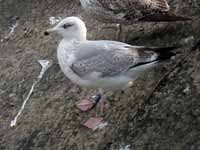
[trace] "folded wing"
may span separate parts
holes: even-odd
[[[131,69],[138,66],[143,65],[150,63],[159,61],[160,60],[169,59],[174,54],[170,51],[175,48],[149,48],[143,47],[133,46],[118,42],[108,41],[92,41],[94,42],[84,43],[81,47],[81,48],[84,53],[81,57],[77,57],[78,58],[71,66],[71,68],[78,76],[87,78],[89,76],[94,73],[97,74],[102,77],[111,77],[120,75],[124,74]],[[77,56],[80,54],[78,53],[77,52]]]

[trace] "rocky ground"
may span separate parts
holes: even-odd
[[[149,73],[144,75],[137,80],[132,87],[122,91],[108,92],[107,101],[109,108],[103,116],[109,125],[100,130],[93,131],[85,128],[80,125],[83,121],[95,113],[95,109],[88,113],[81,113],[75,107],[75,102],[92,94],[95,91],[82,88],[73,84],[63,75],[57,63],[56,54],[56,48],[60,38],[56,35],[47,37],[44,37],[43,32],[52,25],[49,24],[49,17],[53,16],[62,18],[73,15],[80,16],[86,22],[88,29],[88,39],[115,39],[115,30],[111,29],[105,29],[101,32],[97,32],[101,24],[83,14],[78,0],[0,0],[0,39],[2,39],[0,45],[0,150],[117,150],[121,148],[133,150],[200,150],[200,54],[198,41],[200,40],[200,1],[194,0],[170,0],[169,2],[172,7],[177,13],[192,16],[193,22],[177,23],[153,23],[137,24],[124,28],[124,35],[128,43],[140,45],[159,46],[168,46],[181,45],[185,47],[178,49],[181,53],[169,63],[162,64]],[[36,87],[33,94],[27,104],[15,127],[10,127],[10,122],[18,112],[34,81],[37,77],[40,71],[39,59],[49,59],[53,60],[53,65],[47,72],[41,81]],[[18,25],[15,29],[14,33],[7,39],[3,39],[11,31],[8,27],[13,24],[15,15],[19,17],[17,21]],[[159,85],[158,83],[163,78]]]

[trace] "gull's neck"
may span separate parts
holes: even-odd
[[[67,46],[72,45],[70,46],[75,45],[82,42],[87,41],[85,40],[70,39],[67,39],[63,38],[61,41],[62,44],[65,45],[69,45]]]
[[[66,37],[64,34],[63,39],[66,41],[86,41],[87,39],[87,31],[85,27],[81,27],[83,28],[79,27],[81,28],[77,30],[76,33],[73,33],[69,35],[67,33]]]
[[[58,52],[60,51],[64,51],[62,50],[66,51],[67,50],[69,52],[73,50],[74,50],[74,46],[82,42],[87,41],[87,39],[85,38],[77,38],[79,39],[75,38],[64,38],[60,41],[59,45]]]
[[[63,40],[67,42],[77,41],[80,42],[88,40],[87,39],[85,35],[81,35],[83,36],[76,36],[68,37],[64,37]]]

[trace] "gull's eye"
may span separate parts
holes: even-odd
[[[68,28],[72,26],[72,24],[64,24],[63,27],[64,29]]]

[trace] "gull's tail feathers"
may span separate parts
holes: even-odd
[[[141,70],[145,70],[147,68],[151,68],[153,64],[156,64],[163,61],[168,60],[173,56],[174,56],[179,52],[176,52],[172,51],[181,47],[160,47],[162,48],[154,47],[134,47],[135,50],[137,50],[139,59],[138,58],[138,63],[133,65],[128,68],[128,70],[130,70],[138,68],[140,71],[140,68],[142,68]]]
[[[141,72],[146,71],[151,68],[153,67],[160,62],[161,62],[172,59],[170,58],[174,56],[179,52],[175,52],[174,50],[179,48],[181,47],[160,47],[162,48],[154,47],[135,47],[136,51],[137,50],[139,57],[138,63],[128,68],[128,72],[130,76],[134,75],[134,76],[141,73]]]

